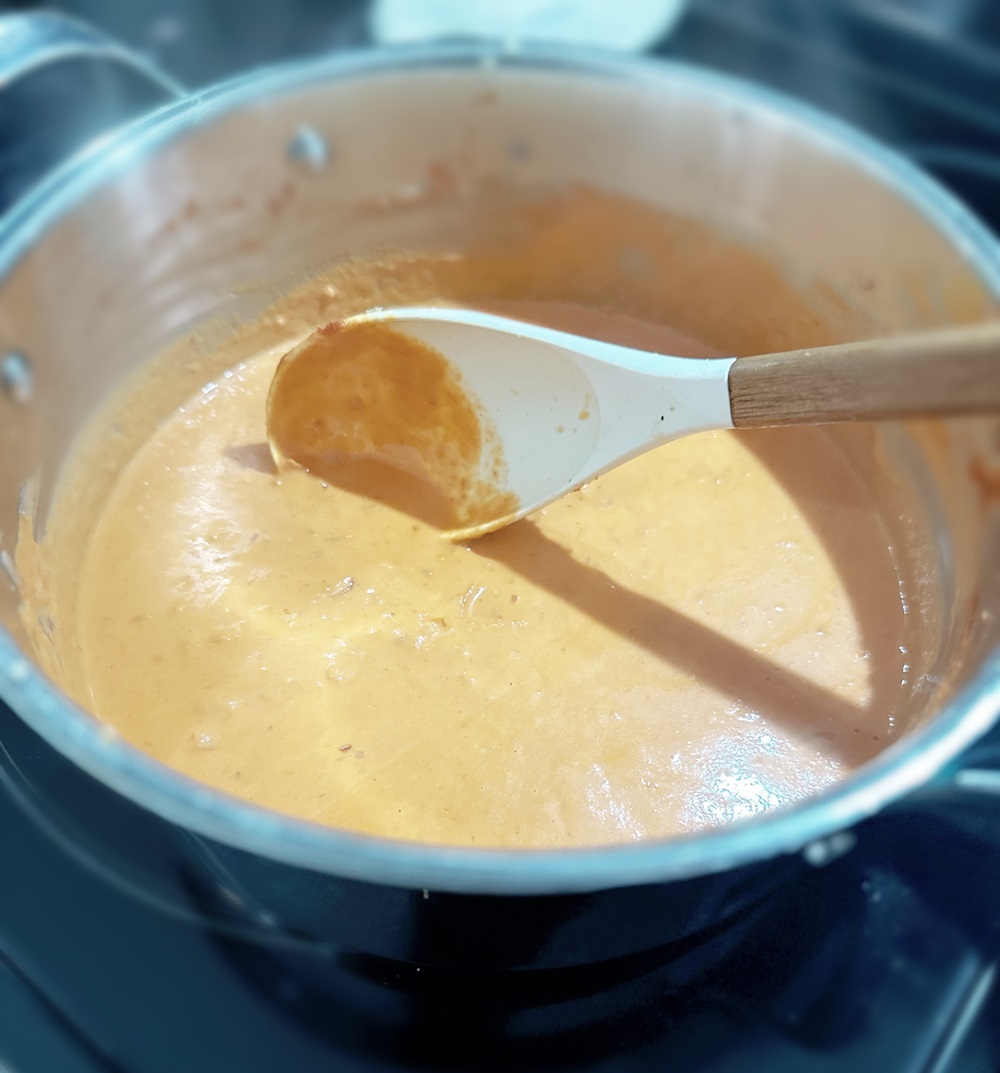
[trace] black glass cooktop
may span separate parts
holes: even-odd
[[[63,853],[0,791],[0,1072],[5,1073],[207,1073],[379,1069],[651,1070],[792,1073],[988,1073],[1000,1068],[1000,848],[984,851],[981,834],[997,824],[984,812],[975,841],[931,820],[876,819],[857,832],[857,844],[695,948],[529,979],[445,974],[351,957],[284,959],[163,915],[99,878]],[[693,0],[679,24],[651,50],[754,78],[818,103],[893,143],[932,170],[1000,229],[1000,5],[984,0]],[[299,0],[280,5],[282,33],[269,32],[279,6],[250,1],[235,24],[229,4],[77,1],[63,5],[156,56],[190,84],[201,84],[242,68],[310,51],[367,43],[364,4]],[[0,742],[16,717],[0,708]]]
[[[772,896],[747,916],[668,958],[655,953],[589,967],[521,977],[447,972],[349,956],[282,956],[169,919],[97,878],[41,835],[7,797],[0,797],[3,867],[0,883],[0,1067],[15,1073],[168,1073],[432,1069],[627,1071],[816,1073],[847,1069],[864,1073],[988,1073],[1000,1065],[1000,989],[993,987],[1000,947],[1000,859],[948,826],[883,819],[863,827],[849,851]],[[0,712],[0,733],[14,716]]]

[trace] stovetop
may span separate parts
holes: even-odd
[[[5,796],[0,801],[4,864],[0,893],[0,1067],[15,1073],[177,1073],[263,1073],[278,1070],[585,1070],[597,1073],[669,1069],[678,1073],[745,1073],[746,1069],[794,1073],[989,1073],[1000,1064],[1000,989],[993,987],[1000,949],[1000,865],[950,831],[929,832],[935,853],[929,858],[927,829],[892,820],[867,825],[849,852],[768,899],[748,917],[706,941],[722,944],[721,960],[693,983],[676,984],[675,964],[652,954],[576,971],[577,986],[549,1001],[545,980],[512,984],[509,977],[459,976],[386,963],[279,964],[257,948],[164,917],[96,877],[50,844]],[[319,972],[330,983],[321,989],[308,984]],[[522,988],[523,1000],[510,1004],[510,987]]]
[[[672,1070],[678,1073],[766,1070],[770,1073],[984,1073],[1000,1068],[1000,986],[994,986],[1000,947],[1000,841],[993,855],[946,827],[879,818],[859,830],[854,848],[758,906],[750,916],[707,940],[717,946],[712,968],[680,986],[676,965],[649,956],[581,971],[573,986],[550,999],[543,980],[526,983],[523,1003],[510,1003],[510,980],[448,976],[385,963],[277,964],[261,951],[164,916],[108,884],[65,855],[0,792],[0,1073],[202,1073],[383,1069]],[[1000,230],[1000,5],[983,0],[692,0],[679,23],[649,49],[756,79],[812,101],[864,127],[924,163]],[[246,0],[235,23],[225,3],[80,0],[63,5],[145,51],[194,86],[254,65],[317,50],[369,43],[365,3],[292,0],[280,6]]]

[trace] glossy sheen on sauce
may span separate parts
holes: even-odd
[[[460,845],[570,846],[670,835],[744,818],[813,794],[883,748],[900,705],[907,633],[896,560],[870,479],[876,456],[857,462],[822,428],[700,435],[647,454],[502,532],[462,545],[448,544],[427,520],[301,472],[276,473],[265,442],[265,398],[278,361],[290,344],[275,337],[275,324],[301,331],[369,306],[459,301],[628,344],[697,355],[731,346],[732,324],[715,309],[656,305],[682,258],[697,292],[701,272],[752,297],[741,346],[762,349],[827,341],[809,310],[766,268],[697,241],[676,221],[659,227],[647,211],[589,195],[528,214],[523,242],[504,256],[385,259],[351,267],[307,287],[248,330],[226,375],[215,375],[177,410],[170,405],[85,525],[71,493],[99,468],[69,473],[62,498],[63,538],[52,524],[52,562],[85,548],[61,613],[66,688],[135,744],[193,778],[267,806],[327,824],[393,837]],[[130,389],[153,412],[169,394],[169,381],[149,378]],[[763,308],[781,309],[780,331],[769,325]],[[704,344],[689,338],[701,324]]]

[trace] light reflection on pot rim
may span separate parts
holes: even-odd
[[[492,850],[405,843],[347,832],[274,813],[192,781],[125,742],[65,697],[29,660],[6,631],[0,630],[0,695],[48,743],[101,782],[163,818],[220,842],[284,863],[369,882],[436,891],[502,894],[569,893],[675,880],[718,872],[802,849],[881,810],[887,804],[936,779],[1000,718],[1000,651],[994,651],[972,682],[925,727],[906,736],[834,787],[799,804],[698,834],[606,847],[554,850]],[[39,238],[89,194],[171,140],[247,104],[328,81],[439,68],[487,67],[499,71],[524,69],[637,81],[715,96],[739,106],[768,108],[796,123],[907,202],[952,242],[993,294],[1000,298],[1000,246],[987,228],[939,184],[896,153],[849,126],[809,106],[729,76],[678,63],[618,58],[586,49],[532,46],[509,49],[486,44],[422,46],[346,54],[291,64],[247,75],[168,105],[102,139],[56,170],[0,219],[0,281]]]

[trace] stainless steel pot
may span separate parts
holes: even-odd
[[[58,466],[82,424],[127,372],[193,326],[231,326],[261,310],[277,292],[337,258],[394,238],[391,219],[357,212],[359,201],[417,190],[434,164],[451,163],[470,184],[495,175],[514,182],[588,183],[692,216],[770,250],[804,283],[834,295],[886,332],[985,316],[1000,308],[1000,250],[995,239],[941,188],[898,156],[822,114],[748,84],[697,69],[565,49],[444,46],[323,58],[256,74],[180,100],[101,141],[42,182],[0,221],[0,378],[4,444],[0,465],[1,560],[10,568],[24,483],[40,474],[39,528]],[[9,706],[0,722],[3,783],[67,848],[170,912],[190,913],[186,892],[200,894],[202,920],[281,946],[336,947],[424,963],[497,969],[570,965],[682,942],[752,903],[788,875],[851,849],[857,824],[891,806],[912,816],[1000,793],[1000,774],[962,754],[986,735],[1000,714],[1000,544],[996,506],[969,474],[996,473],[996,428],[981,422],[951,434],[946,464],[932,463],[919,436],[887,428],[887,441],[915,483],[940,546],[935,578],[948,607],[925,686],[937,713],[834,789],[797,806],[699,835],[602,849],[517,852],[430,847],[364,837],[277,815],[190,782],[108,733],[50,683],[30,656],[18,618],[16,579],[0,593],[0,694]],[[299,191],[275,220],[275,200],[291,180]]]

